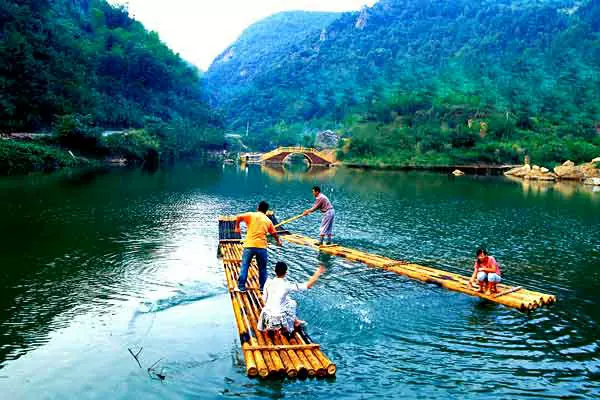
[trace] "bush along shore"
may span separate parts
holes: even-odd
[[[58,118],[49,134],[10,134],[0,135],[0,175],[10,175],[41,171],[46,172],[63,168],[96,166],[104,164],[130,164],[137,165],[145,163],[156,164],[160,162],[201,157],[224,149],[223,134],[215,128],[197,127],[189,123],[164,123],[160,121],[148,120],[143,128],[114,131],[105,131],[94,126],[91,115],[70,114]]]

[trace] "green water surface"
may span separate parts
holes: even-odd
[[[600,195],[580,185],[531,184],[499,177],[452,176],[421,172],[384,172],[336,169],[303,171],[186,164],[151,172],[133,169],[0,178],[0,398],[11,399],[203,399],[236,397],[251,398],[526,398],[586,398],[600,395]],[[219,215],[252,210],[262,198],[270,202],[280,219],[295,215],[312,204],[310,186],[320,184],[336,208],[335,239],[347,246],[470,275],[476,247],[486,244],[502,266],[506,280],[558,296],[558,304],[528,314],[337,258],[325,259],[328,271],[311,291],[296,295],[300,317],[309,322],[308,332],[338,366],[336,380],[263,381],[247,378],[231,307],[217,253]],[[289,280],[306,280],[320,261],[316,251],[288,244],[269,250],[270,264],[282,259],[290,264]],[[318,231],[319,215],[313,215],[288,225],[292,231],[315,236]],[[163,382],[146,369],[158,361],[154,369],[167,377]],[[127,349],[140,351],[140,368]]]

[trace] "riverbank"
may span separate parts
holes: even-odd
[[[180,151],[174,146],[169,143],[162,143],[156,138],[141,130],[131,130],[122,134],[91,140],[87,137],[72,139],[72,146],[63,144],[60,138],[50,135],[33,139],[29,137],[23,138],[0,138],[0,176],[19,175],[37,172],[51,172],[67,168],[86,168],[90,167],[136,165],[148,164],[155,165],[172,162],[177,160],[192,159],[214,160],[222,158],[222,152],[215,150],[198,148],[193,151]]]
[[[402,165],[394,164],[385,164],[381,163],[375,164],[348,162],[341,162],[338,165],[353,169],[376,170],[397,170],[399,171],[418,170],[450,173],[457,169],[468,174],[481,175],[502,175],[504,172],[516,167],[515,165],[492,165],[482,164],[460,165],[437,165],[415,164],[411,165],[407,164]]]
[[[24,174],[32,172],[49,172],[64,168],[87,167],[101,164],[101,161],[76,156],[67,150],[60,147],[42,143],[24,142],[6,139],[0,139],[0,175],[13,175]]]

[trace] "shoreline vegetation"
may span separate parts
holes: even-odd
[[[220,129],[203,126],[196,126],[186,123],[166,123],[154,120],[148,120],[143,128],[137,129],[132,128],[119,131],[105,131],[95,126],[90,115],[69,114],[58,118],[50,133],[36,134],[26,134],[0,135],[0,175],[15,175],[33,172],[50,172],[64,168],[91,167],[105,165],[136,165],[149,164],[153,165],[183,159],[202,158],[208,155],[222,152],[225,146],[221,141],[222,135]]]

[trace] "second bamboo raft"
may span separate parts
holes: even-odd
[[[407,277],[428,283],[436,284],[445,288],[478,297],[524,311],[529,311],[545,305],[549,305],[557,301],[555,296],[526,289],[520,286],[510,286],[503,284],[498,284],[498,293],[489,295],[478,292],[468,286],[469,277],[409,262],[396,260],[337,245],[319,246],[317,240],[300,235],[283,232],[281,238],[289,242],[314,248],[322,252],[360,262],[370,266],[385,269]]]

